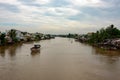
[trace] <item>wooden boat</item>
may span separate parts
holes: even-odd
[[[41,50],[40,49],[41,45],[33,45],[35,46],[31,48],[32,53],[33,52],[37,52]]]

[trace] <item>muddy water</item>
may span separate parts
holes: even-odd
[[[100,49],[94,48],[88,45],[82,44],[78,42],[76,42],[72,39],[62,38],[57,37],[57,38],[50,40],[46,40],[38,42],[33,42],[21,44],[14,45],[12,46],[0,47],[0,80],[120,80],[120,52],[118,51],[105,51]],[[41,48],[40,52],[36,53],[31,53],[30,48],[35,44],[41,44],[42,47]]]

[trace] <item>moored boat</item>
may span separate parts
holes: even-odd
[[[33,52],[37,52],[41,50],[40,49],[41,45],[33,45],[35,46],[31,48],[32,53]]]

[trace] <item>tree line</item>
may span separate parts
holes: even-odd
[[[102,42],[107,39],[111,39],[120,38],[120,30],[115,27],[114,26],[113,24],[111,25],[106,28],[102,28],[94,33],[93,32],[91,36],[89,36],[89,38],[88,42],[91,43],[98,43]]]

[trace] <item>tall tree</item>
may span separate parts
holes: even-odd
[[[92,43],[98,43],[104,41],[105,39],[109,39],[120,38],[120,30],[115,27],[114,26],[113,24],[111,25],[105,29],[103,28],[98,31],[90,36],[90,38],[89,42]]]
[[[12,29],[9,31],[9,34],[12,39],[12,41],[16,41],[16,37],[17,33],[16,35],[16,30]]]

